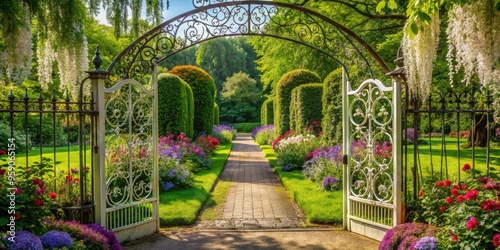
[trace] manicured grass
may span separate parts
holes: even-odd
[[[241,123],[231,124],[232,127],[236,129],[238,133],[251,133],[255,127],[260,126],[260,122],[255,122],[251,123]]]
[[[212,158],[212,168],[208,170],[204,170],[197,173],[195,179],[195,183],[192,188],[183,190],[177,190],[166,192],[161,191],[160,196],[159,214],[160,218],[160,225],[164,227],[193,224],[203,205],[207,200],[210,195],[210,192],[222,170],[229,155],[233,143],[228,143],[219,146]]]
[[[213,221],[222,218],[222,213],[224,208],[224,204],[230,187],[231,186],[231,182],[227,180],[219,180],[217,183],[215,188],[211,194],[210,194],[209,198],[205,204],[203,212],[201,215],[201,220],[208,220]]]
[[[342,191],[326,192],[320,190],[317,184],[305,179],[302,173],[298,170],[289,172],[285,172],[281,171],[281,167],[277,165],[277,160],[271,146],[267,145],[261,145],[260,147],[269,161],[274,170],[279,176],[285,187],[292,196],[294,200],[304,212],[309,223],[320,223],[341,224],[343,219],[342,208]]]

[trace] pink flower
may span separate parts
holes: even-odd
[[[459,192],[458,194],[458,189],[457,188],[453,188],[451,191],[451,194],[456,197],[457,195],[458,197]]]
[[[457,242],[458,240],[458,239],[457,235],[450,231],[449,235],[450,234],[451,237],[452,235],[452,240],[453,242]]]
[[[39,195],[44,195],[42,194],[46,191],[42,188],[37,190],[36,189],[35,194],[41,196]]]
[[[466,227],[468,230],[473,230],[477,228],[480,224],[479,223],[475,217],[471,217],[467,222]]]
[[[490,182],[490,179],[488,177],[485,176],[483,177],[478,178],[478,182],[482,182],[480,183],[487,184],[485,183]]]
[[[32,184],[34,185],[38,185],[40,181],[38,178],[36,178],[32,180]]]
[[[446,199],[446,203],[450,205],[451,204],[453,203],[453,197],[447,197]]]
[[[481,207],[485,212],[489,212],[494,211],[499,209],[496,203],[492,200],[486,200],[481,203]]]
[[[38,185],[42,190],[44,187],[44,182],[43,181],[39,181]]]
[[[79,170],[75,168],[71,168],[71,173],[76,174],[80,171]]]
[[[449,180],[445,180],[444,183],[444,185],[449,187],[450,185],[451,187],[452,182]]]
[[[475,200],[477,197],[479,193],[479,191],[475,190],[470,190],[466,193],[465,198],[468,200]]]
[[[493,238],[493,243],[494,247],[499,247],[500,245],[500,234],[498,233],[494,235]]]
[[[467,163],[463,165],[462,170],[462,171],[466,171],[465,172],[469,170],[470,170],[471,167],[470,164]]]
[[[461,195],[460,195],[458,196],[457,197],[457,202],[462,202],[466,199],[465,196]]]
[[[16,194],[20,194],[24,192],[20,189],[20,188],[16,188],[15,193]]]
[[[443,181],[439,181],[437,182],[436,183],[437,188],[438,187],[442,187],[444,185]]]

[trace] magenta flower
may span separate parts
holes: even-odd
[[[467,222],[466,227],[468,230],[473,230],[477,228],[480,224],[479,223],[475,217],[471,217]]]

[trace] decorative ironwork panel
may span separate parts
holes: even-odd
[[[355,91],[349,91],[350,98],[349,115],[351,131],[350,134],[350,158],[348,187],[350,196],[378,202],[391,203],[394,195],[393,165],[392,145],[394,144],[392,128],[393,113],[392,106],[392,88],[385,87],[379,80],[367,80]]]
[[[155,143],[153,133],[153,119],[154,93],[143,86],[135,80],[128,79],[122,81],[112,88],[106,89],[105,103],[106,116],[105,120],[106,132],[105,143],[106,151],[106,193],[107,223],[110,229],[114,229],[151,219],[153,214],[152,206],[148,203],[154,201],[154,171]]]
[[[371,65],[377,65],[376,61],[388,72],[388,68],[373,50],[353,32],[333,20],[301,6],[275,2],[261,1],[213,1],[193,0],[193,5],[198,8],[170,20],[156,27],[129,46],[125,51],[121,53],[108,69],[111,74],[108,80],[108,86],[122,78],[131,78],[151,72],[153,65],[164,60],[177,52],[207,40],[220,37],[243,35],[253,35],[270,36],[296,42],[317,50],[332,58],[347,69],[354,65],[369,78],[374,78]]]

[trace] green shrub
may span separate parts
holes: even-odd
[[[301,169],[305,161],[305,156],[310,154],[312,152],[317,148],[321,146],[321,139],[311,134],[304,135],[300,134],[299,135],[291,136],[279,141],[275,146],[275,150],[278,162],[278,163],[282,168],[283,171],[288,171],[296,169]]]
[[[319,84],[306,84],[296,87],[292,92],[292,96],[290,104],[290,129],[298,131],[302,131],[312,125],[312,121],[321,121],[323,117],[322,112],[322,104],[321,99],[317,98],[318,96],[322,96],[323,88],[323,84],[317,83]]]
[[[188,84],[177,76],[172,74],[164,73],[158,76],[158,131],[160,135],[167,135],[170,133],[177,135],[183,132],[189,131],[192,126],[192,122],[190,125],[189,112],[189,100],[188,96],[190,93],[190,88]]]
[[[261,125],[266,125],[273,124],[274,122],[273,102],[275,100],[271,99],[265,100],[261,108]]]
[[[16,130],[14,130],[15,148],[16,155],[17,154],[25,153],[31,151],[32,145],[33,147],[31,140],[27,140],[25,134]],[[11,138],[10,130],[10,126],[6,124],[0,123],[0,149],[7,151],[9,142],[8,139]],[[26,142],[28,142],[28,144],[26,147]]]
[[[216,126],[220,125],[220,112],[219,107],[216,102],[215,104],[214,102],[214,124],[212,125],[218,125]]]
[[[255,137],[255,140],[258,145],[271,145],[274,139],[274,130],[264,130],[262,131],[257,133]]]
[[[232,124],[232,128],[233,126],[237,131],[239,133],[251,133],[253,130],[254,129],[260,125],[260,123],[258,122],[251,122],[249,123],[240,123]]]
[[[322,101],[323,109],[322,107],[323,119],[322,118],[323,135],[327,138],[332,138],[340,140],[342,137],[342,70],[343,69],[339,68],[330,73],[325,79],[323,85]]]
[[[215,93],[215,83],[211,76],[206,72],[200,68],[193,66],[177,66],[168,72],[175,75],[176,75],[189,84],[193,92],[194,104],[194,122],[193,126],[195,135],[206,134],[210,135],[212,131],[212,127],[214,122],[214,113]]]
[[[321,82],[320,77],[315,73],[311,71],[303,69],[297,69],[289,72],[282,76],[278,83],[276,87],[276,94],[274,104],[274,119],[275,133],[276,137],[285,133],[290,129],[289,123],[290,123],[289,117],[290,113],[289,109],[290,105],[291,93],[294,88],[300,85],[310,83]]]

